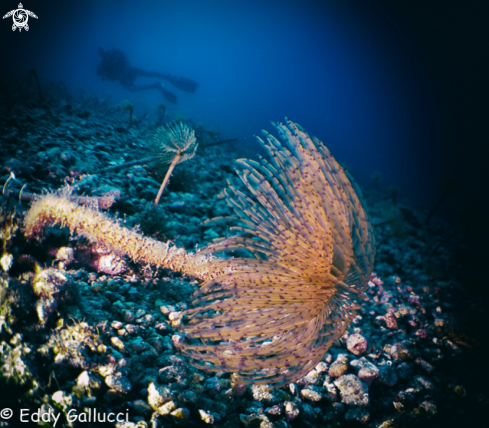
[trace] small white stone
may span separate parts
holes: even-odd
[[[112,345],[114,345],[117,349],[122,350],[124,350],[124,343],[117,337],[114,336],[110,338]]]
[[[5,272],[8,272],[11,267],[13,263],[13,255],[6,253],[4,254],[3,254],[0,260],[0,264],[2,268]]]
[[[214,424],[214,417],[208,413],[203,410],[199,409],[199,414],[202,420],[207,424]]]

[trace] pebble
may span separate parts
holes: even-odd
[[[321,362],[317,364],[315,369],[317,373],[323,373],[328,371],[328,366],[325,362]]]
[[[138,333],[141,329],[141,328],[142,327],[131,324],[126,324],[125,329],[129,334],[134,334]]]
[[[286,416],[289,421],[293,420],[299,416],[300,411],[296,404],[292,402],[288,401],[284,401],[284,411]]]
[[[164,315],[167,315],[171,313],[171,312],[175,312],[176,310],[175,306],[169,305],[163,305],[159,307],[160,312]]]
[[[357,375],[360,380],[368,385],[370,385],[379,375],[379,369],[375,365],[370,362],[364,357],[357,360],[354,360],[349,364],[357,370]]]
[[[324,389],[325,387],[326,389],[327,398],[332,402],[336,402],[338,399],[338,393],[336,388],[334,384],[326,381],[325,382],[323,385]]]
[[[168,415],[172,412],[177,409],[176,404],[172,400],[167,402],[161,406],[157,408],[157,411],[160,415],[165,416],[163,415]]]
[[[74,260],[74,249],[70,247],[60,247],[56,254],[56,260],[63,261],[67,263],[69,263]]]
[[[170,401],[172,397],[169,388],[165,386],[161,386],[157,385],[153,382],[151,382],[148,387],[148,391],[147,398],[148,403],[154,410],[158,411],[158,409],[166,403]]]
[[[289,389],[293,396],[297,396],[299,394],[299,390],[296,384],[294,383],[290,383],[289,385]]]
[[[155,328],[159,333],[163,333],[172,331],[172,329],[169,324],[168,324],[165,322],[161,322],[157,324],[156,323]]]
[[[0,265],[4,271],[4,272],[8,272],[11,267],[13,263],[14,258],[13,255],[6,253],[5,253],[1,256],[0,261]]]
[[[121,313],[123,319],[126,323],[130,323],[134,321],[136,317],[135,316],[133,312],[128,310],[123,310]]]
[[[320,392],[317,391],[311,388],[314,386],[310,386],[309,388],[303,389],[299,392],[301,397],[314,402],[318,402],[323,398]]]
[[[116,330],[118,330],[122,328],[123,327],[123,323],[119,321],[114,321],[111,323],[111,327],[115,329]]]
[[[346,354],[339,354],[337,358],[331,365],[328,371],[328,375],[332,377],[341,377],[348,369],[347,362],[348,364],[348,359]]]
[[[113,336],[110,340],[113,346],[120,350],[124,350],[125,348],[124,343],[118,338],[119,337]]]
[[[274,401],[274,398],[269,389],[266,385],[252,385],[251,388],[252,393],[253,397],[254,400],[260,402],[264,401],[266,402],[270,402]],[[219,383],[222,380],[218,380]],[[207,381],[206,384],[207,386]]]
[[[110,376],[105,377],[105,382],[108,387],[118,392],[126,394],[126,393],[130,392],[132,388],[131,384],[127,378],[123,376],[112,375],[108,375]]]
[[[361,407],[365,407],[369,405],[369,398],[367,386],[356,376],[352,374],[347,374],[334,381],[335,386],[337,387],[340,393],[341,397],[341,402],[345,404],[350,406]]]
[[[355,355],[360,355],[366,352],[367,350],[367,341],[362,335],[358,333],[354,333],[348,337],[346,344],[349,351]]]
[[[63,409],[63,411],[67,411],[68,410],[72,407],[73,403],[73,398],[71,394],[68,394],[63,391],[59,390],[52,395],[52,400],[54,404],[55,402],[56,407]]]
[[[281,405],[275,405],[271,407],[270,407],[265,410],[265,413],[272,416],[280,416],[282,413],[282,409]]]
[[[392,311],[388,311],[384,317],[385,323],[387,328],[391,329],[396,330],[398,329],[398,325],[397,320],[393,312]]]
[[[173,311],[168,314],[168,319],[171,321],[176,321],[181,319],[182,313],[182,312],[177,311]]]
[[[214,416],[213,416],[209,413],[206,412],[206,411],[199,409],[198,411],[201,419],[204,423],[209,424],[214,424],[215,421]]]
[[[240,421],[245,428],[253,428],[257,427],[262,428],[274,428],[275,426],[268,418],[268,417],[263,414],[258,414],[254,413],[250,415],[246,415],[240,414]]]

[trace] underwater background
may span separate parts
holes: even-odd
[[[0,21],[1,184],[14,172],[17,177],[8,184],[14,190],[36,193],[60,188],[69,181],[79,194],[100,196],[122,188],[122,196],[109,213],[123,217],[130,228],[139,225],[145,234],[161,240],[170,239],[188,251],[222,235],[224,229],[200,229],[200,221],[228,213],[223,202],[208,202],[226,187],[226,180],[235,180],[233,158],[255,158],[266,153],[253,136],[287,117],[324,142],[336,160],[351,174],[364,192],[376,232],[378,265],[374,267],[380,303],[397,307],[395,328],[404,321],[408,337],[426,327],[428,336],[457,343],[461,350],[446,345],[448,362],[437,379],[430,379],[438,364],[425,355],[391,356],[396,368],[402,365],[398,375],[405,396],[413,377],[419,386],[428,378],[435,384],[418,388],[457,390],[450,398],[392,398],[384,390],[396,385],[382,369],[370,416],[352,413],[345,420],[341,409],[299,407],[301,416],[274,420],[274,414],[265,410],[293,400],[253,389],[248,403],[209,410],[217,426],[225,426],[226,414],[267,415],[276,426],[336,426],[346,424],[380,426],[401,412],[396,406],[379,404],[384,399],[410,409],[423,402],[427,419],[395,418],[398,424],[446,424],[453,415],[436,400],[446,400],[452,408],[466,409],[453,421],[478,420],[489,398],[481,384],[488,372],[476,366],[463,376],[475,385],[466,392],[458,389],[462,381],[450,378],[450,368],[482,361],[487,354],[488,248],[489,137],[488,133],[489,67],[489,6],[483,2],[429,1],[241,1],[207,0],[157,1],[27,1],[22,6],[38,17],[28,17],[29,31],[12,30],[12,16]],[[81,337],[80,350],[100,344],[87,332],[105,315],[107,301],[155,300],[153,293],[162,284],[186,281],[166,274],[138,297],[114,265],[105,272],[89,253],[95,252],[86,242],[68,244],[68,236],[49,238],[45,247],[23,240],[19,231],[15,238],[3,233],[4,250],[15,255],[11,278],[24,276],[37,262],[46,268],[55,262],[58,248],[79,247],[80,259],[67,283],[81,281],[85,305],[96,300],[97,287],[110,283],[110,293],[93,306],[99,314],[85,314],[58,302],[55,311],[78,320],[68,327]],[[97,176],[98,170],[152,155],[153,134],[158,125],[179,120],[196,128],[199,144],[196,156],[178,167],[162,200],[162,212],[148,209],[164,176],[161,166],[130,170],[84,182],[83,175]],[[116,81],[104,80],[97,74],[100,48],[122,50],[133,67],[193,79],[199,86],[193,94],[165,82],[165,88],[178,96],[178,103],[169,102],[158,89],[131,92]],[[156,317],[186,310],[195,286],[191,281],[180,286],[188,293],[183,297],[173,290],[163,293],[155,314],[143,304],[145,313],[155,318],[161,340],[142,339],[166,356],[165,364],[181,367],[173,355],[171,322],[162,326]],[[411,294],[432,286],[424,301],[437,300],[427,312],[453,311],[452,333],[438,329],[441,318],[398,308],[404,298],[415,310],[419,305],[398,285],[404,274]],[[201,398],[199,388],[192,390],[204,403],[228,389],[210,375],[175,369],[174,376],[158,380],[183,391],[184,378],[200,378],[207,397]],[[56,340],[44,330],[56,328],[49,308],[45,316],[12,324],[11,335],[45,331],[47,348],[54,348]],[[394,320],[374,308],[370,325],[364,311],[365,337],[377,340],[375,328],[393,329]],[[348,366],[348,373],[359,372],[341,356],[349,352],[346,335],[325,361],[328,366]],[[179,397],[176,406],[189,401],[190,416],[151,423],[155,424],[199,423],[197,399]],[[58,376],[69,384],[96,359],[76,364]],[[130,326],[144,315],[129,305],[121,311],[135,312],[122,321]],[[334,402],[329,381],[321,378],[323,400]],[[18,8],[18,1],[0,1],[2,16]],[[246,427],[268,423],[263,418],[238,419]],[[138,415],[144,421],[151,412],[147,404],[139,404]],[[122,405],[115,399],[104,399],[105,410]],[[144,389],[144,380],[125,375],[133,384]],[[56,371],[51,366],[38,372],[39,379]],[[137,84],[153,84],[155,78],[139,77]],[[414,269],[407,268],[410,259],[422,259]],[[444,293],[442,284],[457,283]],[[39,100],[37,80],[45,99]],[[132,343],[135,356],[143,351]],[[125,385],[118,385],[120,394],[126,394]],[[133,265],[128,270],[144,277]],[[27,303],[16,310],[29,312]],[[314,403],[306,394],[296,396]],[[3,211],[3,228],[9,216]],[[308,380],[298,386],[307,390]],[[166,222],[160,231],[155,224]],[[439,406],[433,414],[431,404]]]

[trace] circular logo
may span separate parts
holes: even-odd
[[[12,409],[8,408],[5,408],[0,411],[0,417],[3,419],[9,419],[12,417],[13,413]]]
[[[23,26],[26,21],[27,21],[28,17],[27,12],[26,14],[25,10],[21,10],[19,9],[18,11],[17,9],[13,15],[13,20],[15,24],[19,26]]]

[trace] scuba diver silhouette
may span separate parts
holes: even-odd
[[[177,103],[177,96],[173,93],[165,89],[163,83],[160,82],[151,84],[141,85],[136,85],[135,80],[139,77],[155,77],[169,82],[174,86],[181,90],[191,93],[195,93],[198,83],[190,79],[163,73],[146,71],[138,68],[132,67],[127,57],[121,50],[113,49],[107,49],[101,47],[97,50],[102,60],[98,66],[97,73],[103,80],[119,81],[124,88],[132,92],[144,90],[155,89],[160,90],[165,98],[172,103]]]

